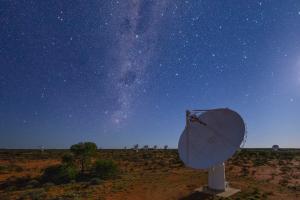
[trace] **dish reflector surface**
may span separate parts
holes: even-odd
[[[186,126],[179,140],[178,149],[180,158],[187,166],[198,169],[205,169],[217,164],[221,164],[235,153],[235,152],[240,146],[244,138],[245,130],[245,125],[243,120],[239,114],[227,108],[225,109],[221,109],[209,110],[205,112],[198,117],[199,120],[189,120],[189,125]]]

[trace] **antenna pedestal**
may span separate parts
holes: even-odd
[[[213,166],[209,168],[208,173],[208,185],[209,189],[219,191],[225,191],[226,189],[225,172],[225,166],[223,162],[222,164],[218,164]]]
[[[228,186],[228,184],[225,179],[225,164],[223,163],[212,166],[212,167],[209,168],[208,173],[208,186],[199,188],[195,190],[197,192],[204,193],[217,196],[226,198],[231,196],[240,191],[239,189],[232,188]]]

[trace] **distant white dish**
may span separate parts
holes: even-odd
[[[278,151],[279,149],[279,145],[273,145],[272,148],[274,151]]]

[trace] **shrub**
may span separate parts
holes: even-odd
[[[67,153],[63,155],[62,158],[62,163],[66,165],[71,166],[75,164],[75,158],[73,154],[71,153]]]
[[[69,182],[72,180],[76,179],[78,173],[77,169],[73,166],[61,165],[54,165],[56,166],[51,166],[45,169],[44,174],[43,172],[42,180],[44,180],[46,182],[50,181],[58,184],[63,183]]]
[[[31,187],[31,188],[36,187],[39,185],[39,181],[38,181],[34,179],[32,181],[31,179],[28,183],[28,185],[32,186]]]
[[[15,186],[10,186],[6,188],[6,191],[12,191],[17,190],[17,187]]]
[[[95,172],[96,176],[100,177],[101,178],[108,178],[116,176],[117,172],[118,172],[118,168],[116,164],[113,161],[109,160],[97,160],[95,164]]]
[[[89,183],[91,184],[89,185],[98,185],[103,183],[103,180],[99,178],[92,178]]]
[[[22,187],[26,187],[28,184],[28,183],[31,179],[31,178],[27,176],[23,177],[16,177],[12,176],[10,177],[2,184],[0,184],[0,188],[6,188],[12,186],[16,186],[18,188]]]
[[[23,171],[23,168],[17,165],[0,165],[0,173],[5,173],[13,171],[19,172]]]
[[[28,191],[24,192],[21,198],[28,199],[28,198],[32,200],[41,200],[45,199],[47,195],[45,190],[43,189],[35,189],[37,190]]]
[[[34,188],[34,186],[29,184],[25,186],[25,189],[30,189]]]
[[[78,194],[71,191],[69,191],[67,192],[58,198],[58,200],[77,200],[81,199]]]
[[[51,182],[45,182],[47,183],[43,184],[43,187],[47,187],[46,188],[54,186],[55,184]]]
[[[8,168],[7,167],[7,166],[0,165],[0,173],[2,173],[6,172]]]
[[[76,182],[76,180],[74,179],[70,181],[71,184],[75,184]]]
[[[23,168],[19,166],[15,166],[15,171],[18,172],[22,172],[24,169]]]

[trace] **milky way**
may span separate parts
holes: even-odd
[[[247,125],[247,147],[270,147],[274,144],[278,144],[282,147],[299,147],[300,69],[299,55],[300,49],[300,0],[292,0],[283,3],[279,0],[224,1],[198,0],[124,0],[49,1],[27,0],[25,1],[0,1],[0,148],[31,148],[42,145],[46,148],[67,148],[72,144],[82,141],[95,141],[100,147],[118,148],[135,144],[177,147],[178,139],[185,124],[185,109],[192,109],[228,107],[240,113]]]
[[[112,22],[116,31],[114,35],[117,41],[111,52],[114,62],[112,62],[110,71],[109,73],[110,83],[107,89],[111,94],[116,96],[115,102],[116,104],[114,109],[111,114],[111,118],[114,123],[118,124],[125,121],[130,115],[132,104],[145,89],[143,87],[147,79],[146,70],[150,59],[152,58],[157,38],[158,30],[162,16],[167,6],[167,2],[165,1],[149,2],[137,0],[135,1],[125,2],[121,1],[119,7],[113,14]]]

